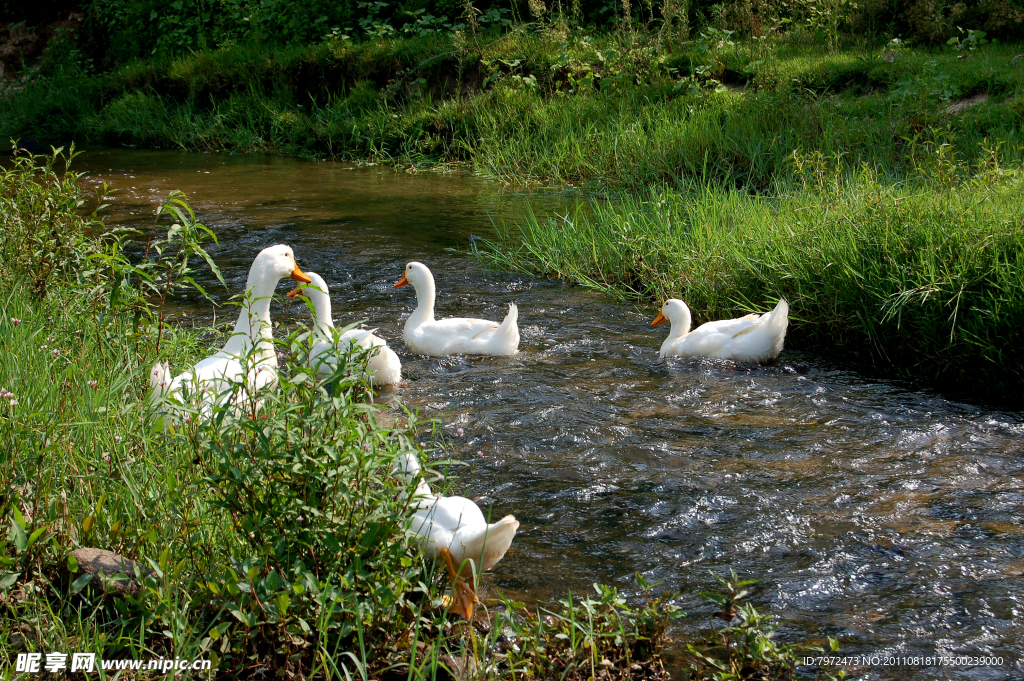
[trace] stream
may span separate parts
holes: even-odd
[[[492,507],[495,518],[512,512],[522,523],[508,556],[483,578],[488,590],[540,605],[604,582],[633,597],[640,593],[633,573],[682,594],[677,602],[689,614],[676,625],[676,641],[707,631],[713,605],[697,593],[717,588],[711,574],[757,577],[752,602],[779,616],[781,640],[826,643],[825,636],[838,636],[844,655],[878,655],[880,664],[857,667],[854,679],[1021,679],[1024,669],[1024,418],[1016,414],[956,402],[862,374],[823,356],[786,349],[773,367],[753,367],[720,360],[657,359],[667,327],[649,328],[655,307],[642,310],[563,283],[492,271],[467,254],[471,236],[493,235],[492,219],[515,219],[528,201],[539,215],[563,210],[570,200],[559,193],[521,195],[467,174],[403,173],[388,169],[275,157],[101,149],[85,153],[74,163],[91,184],[106,180],[117,192],[105,214],[109,223],[150,227],[155,209],[171,189],[185,190],[201,221],[217,233],[221,244],[211,250],[233,293],[242,291],[250,261],[261,248],[278,242],[293,245],[300,268],[320,273],[328,283],[338,326],[364,319],[400,354],[407,385],[381,393],[384,402],[397,400],[440,422],[457,458],[471,465],[458,471],[460,492]],[[519,305],[520,353],[512,358],[413,356],[404,350],[401,324],[416,305],[412,287],[393,289],[410,259],[429,265],[438,285],[437,315],[502,319],[510,301]],[[885,656],[1001,656],[1002,666],[883,665]],[[198,304],[176,323],[209,323],[211,307]],[[307,317],[304,308],[274,304],[274,321]]]

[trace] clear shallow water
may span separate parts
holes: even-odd
[[[157,202],[173,188],[186,190],[202,221],[216,231],[222,243],[213,252],[233,292],[242,289],[251,257],[266,244],[291,243],[303,268],[321,273],[331,288],[334,316],[341,324],[366,318],[402,357],[407,386],[382,394],[441,420],[459,458],[471,463],[459,482],[498,516],[513,512],[522,524],[510,554],[484,579],[489,586],[534,603],[585,591],[596,581],[636,594],[634,571],[683,594],[684,630],[704,631],[711,608],[696,593],[714,586],[708,571],[760,577],[754,601],[781,615],[785,639],[839,637],[844,654],[1002,655],[1003,667],[861,668],[855,678],[1024,679],[1024,423],[1019,415],[960,404],[860,375],[820,357],[786,349],[775,367],[753,367],[718,361],[657,359],[665,331],[647,326],[653,315],[556,282],[488,271],[464,254],[471,234],[488,236],[491,216],[516,217],[524,200],[470,176],[419,174],[287,159],[166,152],[106,151],[82,155],[78,168],[122,191],[108,211],[112,221],[149,226]],[[422,358],[404,353],[400,326],[416,304],[412,289],[392,289],[408,259],[428,263],[438,280],[438,315],[502,318],[509,300],[520,305],[521,352],[513,358]],[[562,208],[562,196],[530,197],[538,213]],[[288,319],[305,311],[280,305],[271,310],[275,319]],[[208,319],[209,309],[197,305],[191,314]]]

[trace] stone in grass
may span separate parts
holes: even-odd
[[[108,593],[112,592],[134,596],[141,590],[141,586],[135,578],[135,571],[136,563],[113,552],[101,549],[84,547],[75,550],[70,554],[78,562],[78,576],[87,574],[97,576],[103,583],[103,592]],[[140,565],[142,575],[149,574],[153,571]],[[95,576],[92,583],[96,585]]]
[[[951,116],[955,116],[970,108],[978,105],[987,102],[990,97],[984,93],[980,93],[956,102],[947,107],[945,111],[946,115]]]

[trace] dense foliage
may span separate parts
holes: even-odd
[[[669,0],[637,2],[626,0],[380,0],[67,0],[57,3],[29,3],[7,0],[0,4],[0,21],[33,27],[80,16],[79,46],[98,64],[111,65],[137,58],[178,55],[235,44],[256,44],[278,46],[315,43],[327,36],[387,38],[459,31],[473,35],[491,29],[501,30],[516,21],[559,22],[575,26],[618,27],[629,25],[670,27],[683,35],[709,27],[733,31],[740,36],[760,36],[793,29],[808,30],[823,42],[840,32],[902,38],[933,45],[962,36],[964,29],[984,32],[991,38],[1009,39],[1019,35],[1024,25],[1024,4],[1019,0],[874,0],[858,3],[847,0],[747,0],[743,2],[719,2],[715,0]]]

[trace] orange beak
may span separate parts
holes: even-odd
[[[409,284],[409,283],[404,272],[402,276],[398,282],[394,284],[394,288],[400,288],[405,286]]]
[[[296,264],[293,269],[292,273],[290,274],[290,278],[297,281],[304,283],[312,283],[311,279],[299,269],[298,265]]]
[[[304,296],[304,294],[301,286],[295,286],[297,287],[290,291],[286,295],[287,298],[291,300],[295,299],[296,297],[300,297]]]
[[[459,571],[454,564],[454,558],[448,548],[441,548],[441,556],[447,567],[452,585],[453,597],[450,610],[458,614],[468,621],[471,621],[474,608],[477,598],[474,586],[468,583],[460,576]],[[471,563],[469,569],[471,576],[474,570]]]
[[[668,321],[663,315],[660,311],[657,316],[651,323],[651,327],[656,327]]]

